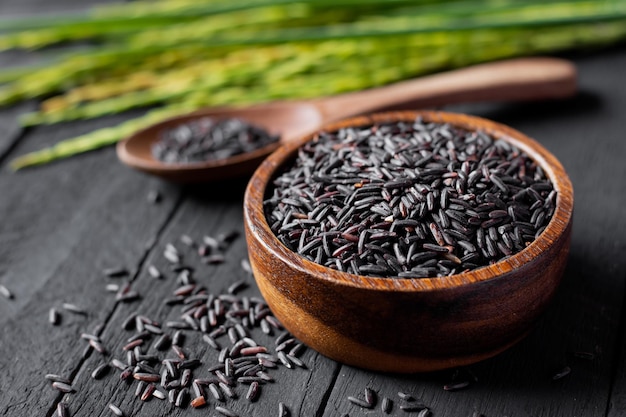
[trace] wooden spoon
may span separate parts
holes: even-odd
[[[194,163],[167,164],[153,158],[150,147],[160,139],[161,132],[191,120],[207,116],[215,118],[240,118],[264,128],[273,134],[280,135],[280,143],[286,143],[319,129],[324,124],[360,114],[383,110],[433,107],[462,102],[528,100],[568,97],[576,93],[576,70],[571,62],[554,58],[521,58],[478,65],[401,82],[382,87],[307,101],[286,101],[241,108],[208,108],[161,122],[138,132],[118,144],[117,153],[120,160],[133,168],[177,182],[206,182],[247,175],[253,172],[263,159],[278,147],[278,143],[247,153],[220,160]]]

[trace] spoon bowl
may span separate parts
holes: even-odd
[[[125,140],[118,143],[117,152],[119,159],[130,167],[177,182],[208,182],[249,175],[256,169],[264,158],[278,148],[278,143],[269,145],[254,151],[220,160],[192,163],[165,163],[153,157],[151,147],[159,140],[162,132],[198,118],[207,117],[218,119],[239,118],[265,129],[271,134],[280,135],[280,144],[288,143],[308,133],[314,132],[324,124],[349,117],[374,111],[422,108],[464,102],[487,101],[530,100],[568,97],[576,92],[576,70],[570,62],[553,58],[522,58],[478,65],[401,82],[378,88],[307,101],[285,101],[240,108],[209,108],[169,119],[139,131]]]
[[[139,131],[127,140],[118,144],[117,151],[119,158],[128,165],[145,172],[156,175],[175,182],[205,182],[244,176],[254,171],[267,156],[279,147],[280,143],[276,142],[247,153],[235,155],[226,159],[189,163],[164,163],[154,158],[151,148],[159,139],[161,133],[200,118],[209,117],[216,120],[237,118],[245,120],[264,129],[273,135],[285,135],[296,136],[315,130],[321,123],[319,112],[313,105],[305,102],[276,102],[270,104],[241,108],[208,108],[166,120]]]

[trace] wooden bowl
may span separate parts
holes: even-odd
[[[573,188],[560,162],[538,143],[519,132],[501,124],[471,116],[438,112],[393,112],[354,118],[327,126],[324,130],[331,131],[346,127],[356,127],[388,122],[411,121],[420,116],[426,121],[446,123],[469,130],[481,129],[496,138],[506,140],[524,151],[542,167],[558,193],[555,213],[544,232],[521,252],[489,266],[446,277],[419,279],[400,279],[368,277],[339,272],[307,260],[284,246],[271,231],[263,211],[263,200],[272,180],[285,162],[292,160],[298,147],[315,135],[309,135],[289,145],[280,148],[263,162],[248,184],[245,197],[244,220],[250,259],[256,281],[273,312],[289,331],[306,344],[326,356],[343,363],[373,370],[409,373],[437,370],[470,364],[493,356],[513,345],[529,332],[554,295],[564,271],[570,244],[573,204]]]

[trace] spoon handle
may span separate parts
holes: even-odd
[[[321,113],[323,122],[334,121],[364,113],[383,110],[431,107],[464,102],[522,100],[561,98],[573,95],[576,90],[576,70],[573,64],[568,61],[556,58],[536,57],[507,60],[478,65],[401,82],[382,87],[318,99],[312,102]]]

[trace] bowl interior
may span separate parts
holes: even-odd
[[[542,168],[557,192],[557,198],[555,211],[549,223],[541,235],[521,251],[497,263],[454,275],[430,278],[388,278],[364,276],[338,271],[315,263],[297,254],[282,244],[270,229],[262,207],[266,194],[272,187],[272,181],[286,164],[295,158],[297,150],[304,143],[314,138],[315,134],[308,135],[280,148],[266,159],[256,172],[249,185],[246,194],[246,206],[259,209],[253,213],[254,230],[275,255],[295,269],[301,271],[317,271],[316,277],[343,285],[387,291],[430,291],[461,286],[492,279],[531,262],[545,251],[551,243],[564,233],[570,223],[573,209],[573,192],[571,182],[559,161],[540,144],[512,128],[481,118],[459,114],[423,111],[383,113],[353,118],[325,126],[323,130],[334,131],[346,127],[363,127],[375,124],[404,121],[409,122],[421,117],[426,122],[446,123],[470,131],[481,130],[495,138],[509,142],[524,152]]]

